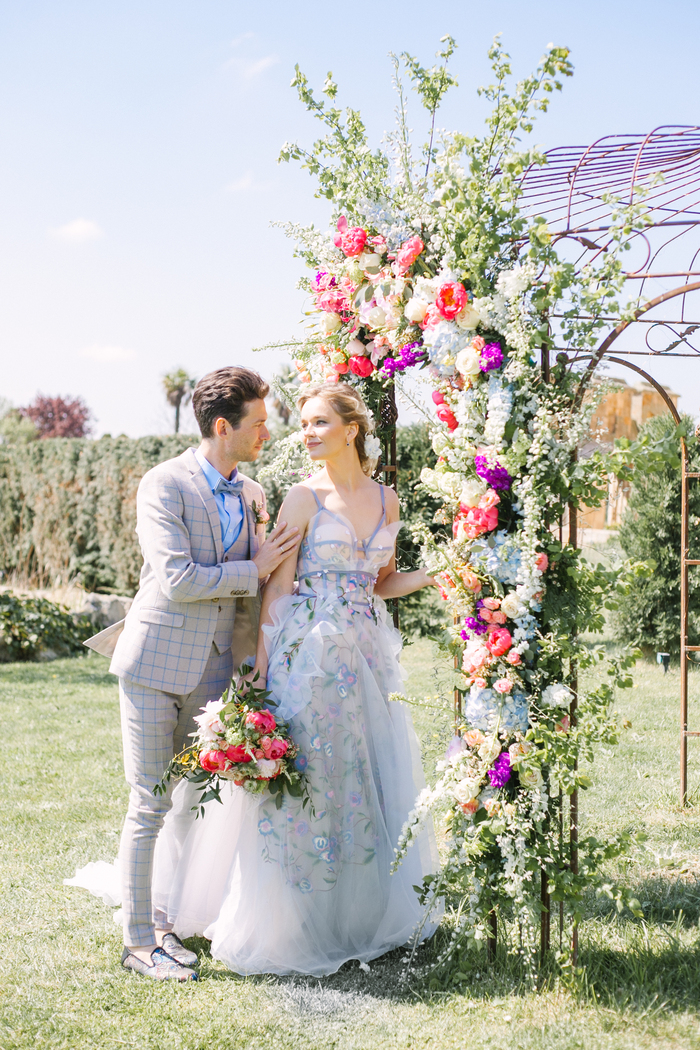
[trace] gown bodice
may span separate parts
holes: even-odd
[[[297,570],[299,597],[337,597],[354,605],[370,605],[378,571],[388,563],[393,552],[397,533],[401,527],[401,522],[387,524],[384,491],[381,486],[382,515],[372,534],[365,539],[358,539],[350,521],[342,515],[331,511],[322,504],[314,491],[318,509],[311,519],[299,552]]]

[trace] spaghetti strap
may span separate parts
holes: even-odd
[[[385,498],[384,489],[384,485],[380,484],[380,489],[382,505],[383,515],[383,519],[387,518],[386,517]]]
[[[314,496],[315,500],[320,511],[321,510],[325,509],[323,504],[320,501],[314,489],[312,488],[311,487],[311,491]]]

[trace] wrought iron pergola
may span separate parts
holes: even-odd
[[[700,219],[700,127],[663,126],[645,135],[610,135],[586,147],[561,147],[548,151],[546,165],[529,168],[523,175],[521,209],[527,217],[542,216],[561,253],[580,270],[585,267],[595,270],[617,235],[613,215],[620,205],[642,203],[648,211],[645,229],[630,234],[630,263],[625,273],[625,287],[636,306],[629,319],[609,317],[610,329],[593,353],[573,346],[558,347],[558,361],[581,374],[581,391],[597,366],[605,360],[640,374],[660,395],[677,423],[681,418],[663,385],[630,357],[700,359]],[[688,662],[700,646],[688,644],[688,568],[700,564],[700,558],[689,557],[688,485],[700,475],[689,471],[685,440],[681,439],[682,516],[681,520],[680,755],[680,791],[682,805],[687,802],[687,738],[700,736],[700,732],[688,730]],[[578,795],[576,791],[569,799],[569,828],[572,870],[578,870]],[[551,904],[543,875],[541,890],[543,912],[540,949],[544,957],[550,946]],[[568,541],[577,547],[579,536],[576,507],[568,508]],[[560,339],[563,314],[549,317],[552,334]],[[541,351],[544,378],[550,379],[549,352]],[[575,724],[577,700],[573,699],[570,721]],[[495,951],[495,915],[489,949]],[[561,941],[564,917],[560,910],[559,931]],[[574,931],[572,948],[576,957],[577,939]],[[576,670],[572,668],[574,695]]]

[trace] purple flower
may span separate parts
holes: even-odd
[[[486,624],[473,617],[467,617],[465,620],[465,626],[472,632],[477,635],[482,635],[488,632],[488,628]]]
[[[403,372],[406,368],[411,367],[424,360],[426,356],[426,352],[422,347],[422,343],[420,340],[403,346],[399,352],[399,356],[395,358],[388,358],[383,361],[382,368],[389,377],[393,376],[397,372]]]
[[[480,367],[483,372],[488,372],[500,367],[503,362],[503,353],[499,343],[491,343],[483,347],[480,357]]]
[[[506,469],[495,460],[489,461],[485,455],[478,455],[474,458],[476,474],[484,480],[495,490],[504,490],[510,488],[511,482],[511,477]]]
[[[488,771],[488,775],[492,786],[498,788],[504,787],[511,777],[510,756],[506,750],[499,755],[494,764],[493,768]]]

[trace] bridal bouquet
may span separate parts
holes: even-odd
[[[185,779],[198,786],[200,797],[193,809],[204,815],[204,804],[214,799],[220,802],[221,780],[230,781],[250,792],[259,794],[267,790],[275,797],[277,808],[281,808],[285,790],[291,797],[303,799],[303,807],[309,802],[304,774],[297,768],[298,749],[289,735],[287,727],[269,709],[273,704],[265,690],[256,684],[257,676],[253,681],[237,684],[234,679],[220,699],[208,702],[194,721],[198,724],[193,743],[172,759],[154,793],[164,794],[171,779]]]

